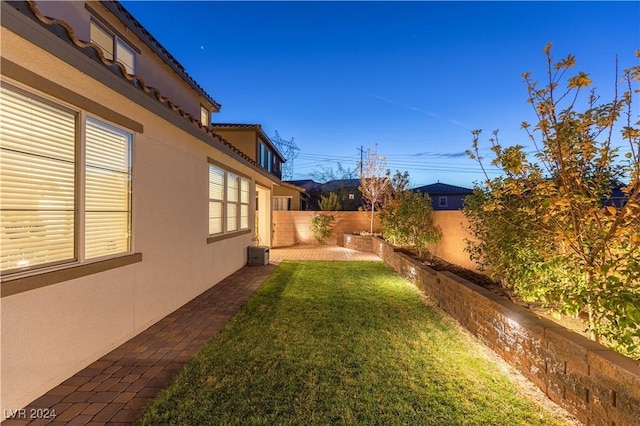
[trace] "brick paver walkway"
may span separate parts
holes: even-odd
[[[302,245],[284,248],[270,249],[270,260],[276,262],[286,259],[295,260],[345,260],[354,261],[358,260],[375,261],[383,261],[378,256],[372,253],[357,251],[335,245]]]
[[[145,408],[182,368],[213,337],[217,334],[228,320],[253,293],[283,259],[306,260],[380,260],[377,256],[335,246],[297,246],[292,248],[270,249],[270,264],[265,266],[246,266],[103,357],[28,405],[25,412],[28,418],[31,409],[55,410],[55,419],[10,419],[2,422],[2,426],[55,424],[64,425],[130,425],[141,415]]]

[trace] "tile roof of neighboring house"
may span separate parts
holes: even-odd
[[[323,190],[328,191],[333,191],[338,190],[344,188],[358,188],[360,185],[360,181],[359,177],[354,179],[338,179],[329,181],[321,185]]]
[[[313,190],[314,189],[320,186],[321,185],[317,183],[311,179],[307,179],[303,180],[291,180],[285,181],[283,182],[288,183],[295,186],[303,188],[307,191]]]
[[[268,135],[267,136],[260,124],[231,123],[211,123],[212,128],[227,129],[245,129],[254,130],[258,132],[268,142],[278,155],[283,162],[286,162],[286,159],[279,150],[277,146],[273,143]]]
[[[304,193],[306,190],[305,188],[301,186],[295,185],[289,182],[282,181],[281,184],[283,186],[297,190]]]
[[[50,31],[59,38],[69,42],[92,59],[97,60],[102,65],[127,81],[134,87],[144,92],[157,101],[174,111],[210,136],[217,139],[228,150],[250,164],[271,175],[271,173],[228,141],[213,132],[212,128],[201,124],[199,117],[195,117],[173,102],[170,98],[163,96],[157,88],[146,85],[142,76],[128,74],[124,66],[116,60],[112,60],[105,58],[103,50],[96,44],[78,39],[73,29],[66,21],[45,16],[40,11],[35,1],[27,1],[26,3],[20,2],[11,3],[20,11],[34,17]]]
[[[427,193],[431,195],[461,195],[470,194],[474,191],[471,189],[437,182],[433,184],[423,186],[415,188],[413,188],[413,191],[418,191],[423,193]]]
[[[298,186],[300,186],[304,184],[312,183],[316,184],[318,184],[311,179],[305,179],[301,180],[290,180],[284,181],[284,182]]]
[[[124,7],[119,1],[101,1],[101,3],[123,22],[161,58],[164,60],[167,65],[196,91],[208,101],[218,112],[222,106],[214,100],[186,71],[182,65],[143,27],[141,23],[134,18]]]

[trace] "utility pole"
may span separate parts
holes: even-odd
[[[361,144],[361,147],[356,149],[360,152],[360,175],[362,175],[363,171],[363,147]]]

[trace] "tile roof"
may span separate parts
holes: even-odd
[[[42,14],[35,1],[30,0],[26,2],[12,2],[12,6],[21,12],[31,16],[46,27],[50,32],[59,38],[73,45],[85,54],[128,82],[134,87],[144,92],[182,117],[222,144],[225,148],[255,167],[273,176],[269,171],[225,139],[214,133],[213,128],[209,126],[203,126],[199,119],[186,111],[171,99],[162,95],[159,89],[146,85],[142,76],[128,74],[124,66],[116,60],[111,60],[106,58],[102,49],[94,43],[80,40],[71,26],[64,20],[48,17]]]
[[[226,128],[237,128],[256,129],[254,130],[262,129],[262,126],[260,124],[256,124],[234,123],[211,123],[211,126],[215,127]]]
[[[310,191],[321,186],[317,183],[311,179],[305,179],[303,180],[293,180],[283,181],[285,182],[292,185],[303,188],[307,191]]]
[[[295,189],[301,192],[306,192],[307,190],[307,189],[301,186],[295,185],[291,183],[289,182],[291,181],[282,181],[281,184],[283,186]]]
[[[286,162],[287,160],[270,138],[264,131],[261,125],[259,124],[233,123],[211,123],[211,127],[219,129],[242,129],[253,130],[257,131],[274,150],[283,162]]]
[[[216,110],[220,111],[221,105],[214,100],[186,71],[182,65],[160,43],[160,42],[151,35],[125,8],[119,1],[101,1],[101,3],[123,22],[161,58],[165,61],[169,67],[187,82],[191,87],[208,101]]]
[[[420,191],[418,192],[426,193],[432,195],[461,195],[470,194],[474,191],[472,189],[456,186],[438,182],[436,183],[419,187],[413,189],[414,192]]]
[[[354,179],[338,179],[332,180],[327,182],[322,185],[322,189],[326,191],[333,191],[338,190],[344,188],[358,188],[360,185],[360,181],[359,177]]]

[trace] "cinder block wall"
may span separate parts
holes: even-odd
[[[439,257],[451,263],[470,269],[475,270],[478,266],[469,258],[469,254],[465,250],[466,244],[466,240],[475,238],[467,231],[469,223],[462,211],[435,211],[432,213],[435,224],[441,228],[442,232],[442,239],[429,247],[430,252]]]
[[[272,216],[273,218],[273,230],[272,247],[284,247],[299,244],[318,244],[314,238],[310,228],[312,219],[314,215],[321,212],[308,211],[274,211]],[[335,218],[334,224],[331,229],[331,234],[324,244],[343,245],[343,234],[370,230],[370,213],[366,212],[351,211],[339,212],[322,212],[328,214],[333,214]],[[380,232],[380,224],[376,217],[374,217],[374,232]]]
[[[440,307],[535,384],[553,401],[566,409],[586,425],[620,426],[640,424],[640,365],[636,362],[566,329],[551,321],[540,318],[531,312],[449,272],[438,272],[422,265],[410,257],[395,251],[394,247],[377,238],[372,238],[372,250],[398,273],[415,284]]]
[[[430,246],[430,251],[435,255],[447,261],[469,269],[476,269],[475,263],[470,260],[468,255],[465,251],[466,244],[465,240],[473,238],[467,231],[468,223],[462,211],[433,211],[434,223],[442,229],[443,237],[439,242]],[[311,218],[318,212],[304,211],[273,211],[273,238],[272,243],[273,247],[283,247],[298,244],[317,244],[310,230]],[[366,212],[326,212],[334,214],[336,220],[330,236],[324,243],[343,245],[343,234],[370,230],[370,214]],[[381,232],[381,227],[376,215],[374,222],[374,232]]]

